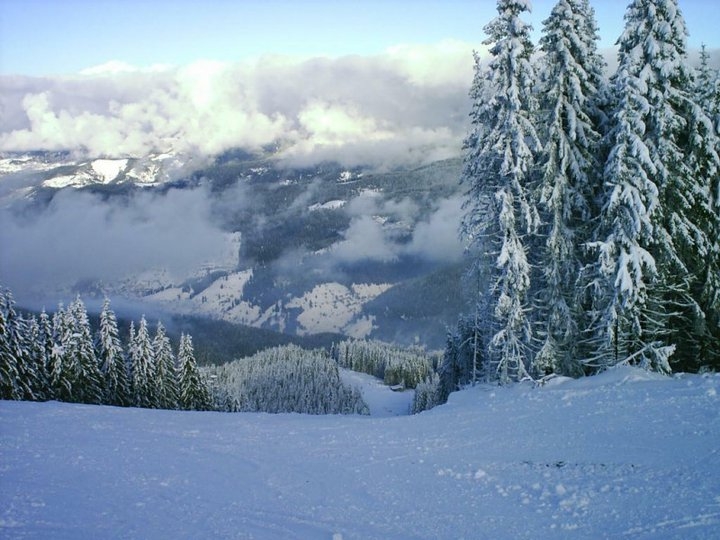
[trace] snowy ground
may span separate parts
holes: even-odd
[[[416,416],[361,417],[167,412],[51,403],[0,402],[0,538],[243,538],[282,539],[601,538],[720,538],[720,376],[663,378],[624,368],[588,380],[564,381],[541,388],[477,388],[454,394],[449,404]]]
[[[368,405],[372,417],[388,417],[405,415],[409,414],[412,404],[415,391],[411,389],[396,392],[391,390],[389,386],[385,385],[382,380],[367,374],[356,372],[348,369],[340,368],[340,374],[343,382],[352,386],[358,387],[362,391],[363,398]]]

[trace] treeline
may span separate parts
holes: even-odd
[[[323,350],[305,350],[293,344],[264,350],[250,357],[241,359],[219,366],[209,366],[201,369],[212,387],[217,402],[229,411],[282,413],[331,414],[369,414],[369,410],[358,389],[345,385],[340,378],[337,364]]]
[[[51,400],[79,403],[166,409],[208,410],[213,408],[212,396],[196,365],[191,335],[182,333],[176,356],[162,323],[158,322],[152,337],[144,315],[137,326],[132,322],[124,344],[119,335],[117,321],[108,299],[104,302],[99,321],[99,327],[93,332],[85,306],[79,296],[67,307],[62,306],[51,316],[43,310],[38,316],[17,313],[11,291],[0,291],[0,399],[40,401]]]

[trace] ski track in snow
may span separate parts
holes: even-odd
[[[718,538],[720,531],[720,408],[718,375],[664,378],[624,367],[597,377],[534,388],[522,385],[506,388],[482,386],[453,394],[448,404],[415,416],[385,417],[242,414],[161,411],[51,403],[0,402],[0,538],[96,538],[427,539],[607,538],[676,539]]]

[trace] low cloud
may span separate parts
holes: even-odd
[[[340,263],[355,263],[361,261],[372,261],[389,262],[397,258],[396,248],[388,238],[381,224],[370,216],[364,216],[354,219],[344,234],[344,239],[333,246],[330,251],[331,258]]]
[[[440,262],[440,261],[451,262],[459,260],[463,253],[464,247],[459,237],[459,230],[462,213],[462,198],[458,196],[445,199],[440,201],[435,210],[428,219],[417,224],[414,230],[412,238],[407,250],[411,254],[419,256],[431,261]]]
[[[353,217],[370,216],[378,215],[376,216],[393,217],[405,221],[412,221],[418,213],[419,209],[413,200],[406,198],[398,201],[385,199],[380,192],[367,190],[362,192],[351,200],[346,206],[345,211]]]
[[[329,249],[327,254],[335,264],[350,264],[363,261],[391,262],[406,256],[418,257],[430,262],[453,262],[459,260],[463,253],[463,246],[458,234],[462,212],[462,197],[456,197],[440,200],[434,209],[426,218],[414,223],[410,235],[409,241],[398,241],[397,236],[392,229],[383,225],[383,217],[392,216],[413,220],[419,211],[415,203],[408,199],[397,202],[383,200],[378,197],[359,196],[348,205],[348,211],[354,216],[349,227],[344,234],[344,238]]]
[[[0,151],[71,150],[94,156],[142,156],[154,152],[171,151],[215,154],[234,147],[257,149],[276,143],[290,164],[307,164],[330,159],[349,165],[366,164],[381,165],[415,163],[457,154],[466,129],[469,104],[467,93],[472,77],[472,44],[451,41],[429,46],[400,46],[376,56],[302,59],[270,56],[235,64],[204,61],[181,67],[158,66],[140,70],[121,62],[110,62],[70,77],[41,78],[13,76],[0,76],[0,107],[4,116],[0,136]]]
[[[212,204],[205,188],[190,190],[171,190],[164,194],[141,192],[131,197],[123,204],[111,203],[91,194],[69,190],[58,193],[44,212],[32,219],[21,218],[7,211],[0,212],[0,282],[18,291],[60,290],[83,280],[109,282],[161,268],[172,278],[187,276],[205,262],[233,264],[237,261],[227,234],[216,225],[212,217]]]

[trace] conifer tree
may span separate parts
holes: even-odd
[[[157,406],[157,397],[154,384],[155,372],[155,363],[153,350],[146,319],[142,316],[136,333],[133,325],[131,325],[130,336],[130,341],[128,345],[128,351],[131,367],[131,393],[133,406],[144,408],[153,408]]]
[[[24,378],[26,374],[23,364],[26,356],[23,347],[20,328],[20,322],[14,308],[14,302],[11,292],[0,290],[0,399],[17,400],[27,399],[31,392]]]
[[[24,347],[27,357],[26,382],[30,390],[31,394],[25,398],[38,401],[42,400],[49,399],[47,391],[49,387],[48,378],[46,369],[47,363],[47,358],[43,331],[37,318],[33,316],[25,321],[25,330],[23,335]]]
[[[156,334],[153,342],[153,346],[155,361],[155,382],[157,397],[157,407],[165,409],[176,409],[178,405],[177,370],[175,364],[175,359],[169,339],[161,322],[158,322]]]
[[[655,242],[655,229],[658,219],[658,187],[654,181],[656,169],[651,159],[644,138],[642,85],[621,61],[620,69],[614,80],[619,107],[613,118],[613,128],[610,135],[614,143],[605,171],[606,193],[599,226],[597,247],[599,256],[595,269],[594,306],[595,319],[592,327],[596,340],[594,354],[586,361],[591,367],[602,368],[633,358],[646,361],[652,358],[654,351],[664,358],[658,368],[669,371],[667,359],[672,352],[657,341],[657,335],[648,327],[647,312],[650,306],[650,289],[659,285],[659,277],[655,260],[651,252]]]
[[[66,356],[66,347],[72,338],[73,326],[71,318],[67,310],[60,304],[52,319],[53,345],[50,355],[48,373],[51,389],[54,399],[67,402],[73,401],[73,394],[76,377],[75,367],[70,358]]]
[[[540,46],[545,55],[541,62],[543,81],[541,88],[541,117],[543,148],[540,159],[541,165],[540,208],[542,213],[544,245],[540,250],[543,255],[540,260],[543,271],[537,297],[538,333],[543,342],[535,361],[536,368],[543,373],[556,372],[575,376],[582,373],[578,357],[579,328],[577,322],[581,315],[576,296],[583,256],[582,247],[590,238],[590,220],[593,215],[595,194],[599,191],[600,177],[597,155],[600,138],[598,105],[603,62],[597,51],[597,37],[592,9],[584,0],[559,0],[545,24]]]
[[[98,358],[104,382],[104,403],[117,406],[127,406],[131,404],[131,400],[126,361],[119,336],[116,317],[114,312],[110,307],[110,301],[106,296],[100,316],[100,323],[97,340]]]
[[[64,343],[65,355],[75,370],[75,379],[72,400],[80,403],[97,404],[101,403],[103,399],[102,378],[93,344],[92,333],[85,305],[79,297],[69,306],[68,313],[72,322],[72,333],[69,340]]]
[[[697,260],[700,246],[708,244],[694,214],[698,190],[693,176],[687,165],[683,134],[688,125],[688,111],[693,108],[687,89],[691,79],[687,65],[685,25],[675,0],[633,0],[625,15],[626,27],[619,41],[619,66],[613,80],[615,106],[609,139],[612,147],[605,169],[606,189],[598,234],[599,244],[598,275],[602,276],[595,297],[601,335],[592,363],[602,366],[627,360],[661,372],[670,372],[669,357],[674,351],[678,333],[672,318],[683,312],[697,310],[697,303],[691,295],[691,261]]]
[[[688,263],[693,279],[691,290],[699,306],[692,319],[690,331],[679,332],[680,344],[687,351],[682,367],[693,369],[704,365],[720,367],[720,73],[709,66],[709,57],[703,45],[700,65],[696,72],[693,93],[694,98],[685,137],[687,165],[694,180],[694,192],[691,200],[693,204],[692,214],[705,236],[698,239],[697,253]]]
[[[181,334],[178,356],[179,370],[178,378],[179,386],[179,404],[181,409],[188,410],[210,410],[212,406],[210,393],[206,385],[201,376],[195,359],[191,336],[187,334]]]
[[[39,316],[38,322],[39,330],[39,334],[38,338],[43,350],[42,354],[44,358],[45,364],[43,368],[45,376],[45,387],[44,391],[46,399],[55,399],[53,388],[51,381],[51,367],[52,355],[55,344],[54,340],[52,322],[44,308],[43,308]]]
[[[720,71],[710,67],[709,56],[705,45],[703,44],[701,48],[700,59],[700,64],[696,71],[694,92],[696,101],[702,108],[709,118],[716,134],[720,134]],[[720,201],[720,187],[716,184],[712,190],[715,201]]]
[[[531,8],[527,0],[498,0],[498,17],[485,27],[492,57],[487,70],[483,69],[476,55],[475,77],[470,94],[474,101],[472,113],[473,130],[464,143],[466,153],[462,182],[466,187],[465,215],[463,222],[463,234],[472,248],[482,255],[487,265],[493,268],[488,295],[493,314],[485,373],[491,378],[503,383],[527,377],[532,355],[531,328],[527,315],[531,270],[527,255],[528,236],[534,233],[538,224],[538,214],[531,192],[531,174],[539,142],[532,120],[536,105],[532,90],[535,74],[531,61],[533,47],[530,38],[530,26],[519,17]]]

